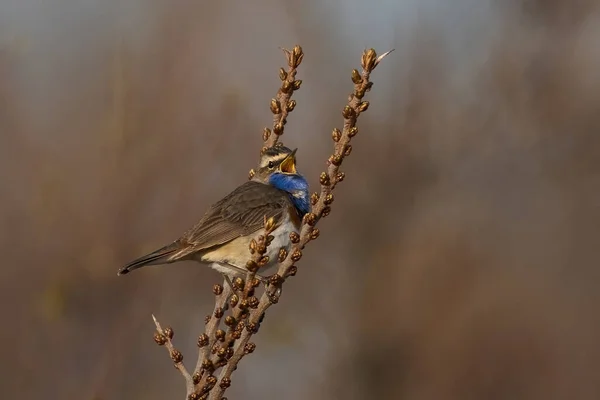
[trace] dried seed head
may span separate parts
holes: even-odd
[[[230,315],[226,317],[224,322],[226,326],[228,326],[230,327],[235,325],[236,321],[236,319],[232,316]]]
[[[252,296],[248,298],[248,304],[250,308],[255,309],[257,308],[259,304],[259,300],[254,296]]]
[[[311,226],[314,226],[316,223],[316,216],[315,214],[311,212],[312,213],[308,213],[303,217],[304,223],[305,223]]]
[[[354,126],[349,129],[348,134],[349,137],[354,137],[358,132],[358,128],[355,126]]]
[[[249,250],[251,254],[254,254],[256,250],[257,246],[257,241],[256,243],[255,239],[251,239],[250,243],[249,244]]]
[[[223,290],[223,286],[219,284],[215,284],[213,287],[213,293],[218,296],[218,295],[222,294]]]
[[[347,157],[351,154],[352,150],[352,146],[348,144],[345,149],[344,154],[345,157]]]
[[[319,180],[321,185],[328,186],[330,183],[330,179],[326,172],[322,172],[320,175]]]
[[[272,275],[269,278],[269,283],[274,286],[277,286],[283,283],[283,278],[279,275],[277,273]]]
[[[271,130],[269,128],[265,127],[263,130],[263,141],[267,141],[269,138],[271,134]]]
[[[336,182],[341,182],[343,181],[345,177],[345,173],[343,172],[338,172],[336,175]]]
[[[227,389],[231,384],[231,379],[229,378],[225,377],[221,380],[220,387],[223,389]]]
[[[368,101],[364,101],[360,103],[359,102],[358,108],[360,112],[364,112],[368,110],[370,103]]]
[[[273,129],[273,132],[278,135],[282,135],[283,133],[283,125],[281,122],[277,122],[279,123],[276,123]]]
[[[259,326],[257,323],[251,322],[246,325],[246,330],[252,334],[254,334],[258,332]]]
[[[287,102],[286,106],[286,110],[289,112],[293,111],[296,105],[296,101],[295,100],[291,100]]]
[[[165,344],[167,340],[166,336],[157,332],[154,335],[154,341],[160,346],[164,345]]]
[[[255,176],[255,172],[254,169],[250,169],[248,176],[249,181],[250,180]]]
[[[294,90],[298,90],[301,86],[302,82],[302,80],[296,80],[293,82],[293,86]]]
[[[230,297],[229,301],[230,307],[233,308],[236,306],[239,300],[239,297],[235,294],[234,294]]]
[[[314,240],[318,238],[320,233],[319,229],[314,227],[310,234],[311,240]]]
[[[351,75],[352,80],[354,84],[359,84],[363,81],[362,80],[361,76],[358,70],[354,69],[353,68]]]
[[[331,210],[331,207],[327,206],[323,208],[322,213],[322,217],[326,217],[330,214]]]
[[[292,254],[291,257],[294,262],[296,262],[300,260],[302,256],[302,254],[300,250],[296,249]]]
[[[332,203],[334,199],[334,197],[332,193],[328,193],[330,194],[327,194],[324,200],[324,204],[328,205]]]
[[[294,265],[293,265],[288,269],[287,274],[287,276],[295,276],[297,273],[297,267]]]
[[[312,194],[310,198],[310,201],[312,205],[316,205],[318,201],[320,196],[319,194],[315,192],[315,193]]]
[[[275,99],[272,99],[270,103],[270,109],[273,114],[277,114],[281,113],[281,106],[279,101]]]
[[[253,260],[249,260],[246,264],[246,269],[250,272],[255,273],[259,268],[258,264]]]
[[[279,71],[279,77],[281,81],[284,81],[287,77],[288,75],[286,71],[282,68],[280,68]]]
[[[224,315],[224,311],[222,307],[216,307],[214,311],[214,315],[216,318],[220,318]]]
[[[287,256],[287,251],[284,247],[280,248],[278,256],[278,262],[282,263],[283,262],[284,262]]]
[[[170,353],[171,358],[175,363],[179,363],[182,362],[183,358],[183,356],[181,352],[175,349]]]
[[[298,233],[296,232],[291,232],[289,236],[292,243],[296,244],[297,243],[300,241],[300,237]]]
[[[355,113],[354,109],[347,105],[346,105],[342,111],[342,114],[345,119],[347,119],[354,118],[356,113]]]
[[[233,282],[234,289],[238,290],[242,290],[244,287],[245,282],[244,281],[242,278],[238,277],[237,277],[233,280],[232,284]]]
[[[342,134],[340,130],[336,128],[334,128],[332,132],[332,138],[334,142],[339,142],[339,141],[341,138]]]

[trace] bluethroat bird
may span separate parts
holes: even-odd
[[[277,263],[279,251],[282,247],[289,251],[291,246],[289,236],[292,231],[299,232],[302,218],[310,209],[308,186],[306,179],[296,171],[296,151],[283,146],[275,146],[262,151],[259,167],[251,180],[238,187],[222,199],[211,206],[197,224],[172,243],[127,264],[118,271],[118,275],[126,274],[136,269],[149,265],[169,264],[177,261],[192,260],[207,264],[227,277],[245,276],[247,272],[246,264],[250,257],[249,246],[251,240],[264,228],[264,220],[273,217],[277,228],[271,233],[274,237],[267,250],[269,262],[262,268],[266,269]]]

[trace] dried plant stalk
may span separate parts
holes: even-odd
[[[362,72],[355,69],[351,73],[354,89],[342,110],[343,128],[333,130],[334,151],[328,160],[328,169],[319,175],[320,191],[311,196],[312,211],[304,216],[301,231],[289,234],[292,247],[289,253],[282,249],[279,254],[279,265],[277,273],[269,277],[259,300],[255,293],[261,286],[261,281],[256,278],[256,271],[267,263],[266,251],[273,239],[272,232],[276,227],[272,218],[264,221],[264,230],[250,243],[249,250],[248,273],[245,279],[237,277],[231,283],[227,278],[223,285],[216,285],[212,288],[215,295],[215,307],[212,314],[206,317],[206,330],[198,339],[199,355],[193,375],[188,372],[182,362],[183,356],[172,346],[173,329],[163,330],[155,319],[157,331],[155,338],[156,342],[167,347],[176,367],[185,378],[188,400],[210,399],[220,400],[231,383],[231,375],[243,357],[253,352],[257,346],[249,340],[258,331],[267,309],[278,302],[284,282],[298,270],[295,264],[301,259],[303,250],[309,241],[316,239],[320,233],[316,226],[320,219],[329,215],[334,198],[333,193],[336,186],[346,175],[338,169],[352,152],[351,140],[358,132],[357,121],[360,115],[368,109],[369,103],[362,99],[372,87],[370,74],[390,51],[378,56],[374,49],[364,50],[361,61]],[[263,132],[264,149],[276,145],[283,133],[288,116],[297,104],[291,98],[294,91],[300,88],[301,81],[295,79],[297,69],[304,57],[301,46],[295,46],[292,51],[284,49],[288,64],[287,71],[282,68],[279,73],[282,84],[270,105],[273,116],[273,129],[266,128]],[[251,169],[250,178],[255,173]]]

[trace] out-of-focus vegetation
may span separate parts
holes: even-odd
[[[269,101],[279,84],[275,71],[285,62],[277,47],[301,43],[307,55],[298,76],[304,83],[282,140],[298,149],[299,167],[314,186],[330,148],[330,131],[342,121],[339,111],[351,86],[348,75],[363,47],[396,48],[377,76],[369,113],[365,114],[332,215],[321,223],[322,238],[304,256],[298,276],[286,287],[286,296],[268,317],[257,339],[257,351],[240,367],[228,396],[233,399],[246,387],[259,400],[276,390],[281,398],[488,399],[596,399],[600,397],[599,241],[600,237],[600,18],[598,1],[487,0],[367,2],[260,1],[198,2],[172,1],[58,1],[8,0],[0,6],[0,245],[4,260],[0,275],[2,328],[1,391],[6,399],[90,399],[163,398],[182,394],[181,379],[153,343],[151,313],[178,329],[175,341],[184,354],[194,354],[196,337],[211,306],[211,288],[220,276],[193,263],[147,270],[117,279],[116,270],[124,262],[175,238],[198,219],[208,206],[244,180],[257,159],[262,127],[270,124]]]

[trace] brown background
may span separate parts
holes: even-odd
[[[219,275],[193,263],[146,269],[126,277],[116,277],[118,266],[177,237],[201,216],[206,207],[244,181],[257,159],[262,127],[270,122],[268,103],[278,86],[277,69],[285,62],[277,47],[301,44],[307,54],[298,77],[304,80],[283,141],[290,147],[299,147],[299,167],[314,188],[331,147],[330,130],[341,123],[340,110],[351,87],[349,76],[365,47],[396,50],[375,73],[370,110],[364,115],[331,216],[321,223],[322,238],[308,247],[298,275],[286,288],[282,302],[269,313],[257,342],[257,352],[242,362],[227,397],[231,399],[600,399],[600,262],[600,8],[597,1],[490,0],[333,2],[261,0],[257,1],[5,0],[0,5],[0,197],[1,303],[0,390],[2,399],[183,399],[184,385],[163,351],[153,344],[151,313],[175,328],[175,341],[189,361],[196,356],[195,341],[211,303],[210,288]]]

